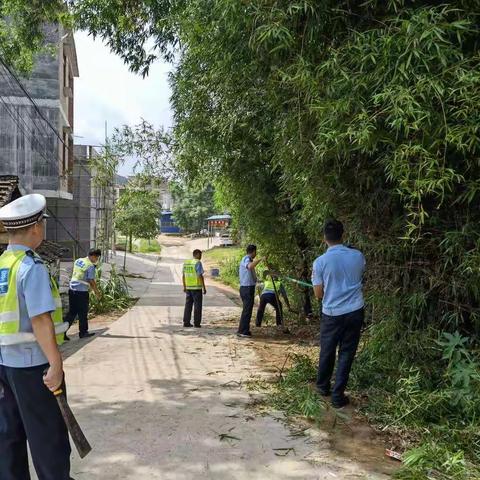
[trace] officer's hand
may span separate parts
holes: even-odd
[[[203,289],[203,294],[205,295],[207,293],[206,289]]]
[[[64,373],[62,368],[54,367],[50,366],[47,371],[43,378],[44,383],[50,391],[54,392],[60,387],[63,381]]]
[[[187,289],[185,288],[183,288],[184,293],[187,293]]]

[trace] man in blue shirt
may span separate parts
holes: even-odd
[[[91,249],[88,253],[88,257],[77,259],[74,263],[74,267],[69,286],[69,311],[65,319],[71,326],[78,315],[79,321],[79,338],[88,338],[95,334],[88,331],[89,292],[91,287],[98,299],[101,295],[96,283],[96,267],[101,255],[101,249]],[[70,340],[65,332],[64,340]]]
[[[255,293],[255,289],[257,278],[255,268],[261,261],[260,257],[256,259],[257,252],[256,245],[247,245],[246,254],[242,259],[239,266],[240,294],[243,305],[237,336],[245,338],[251,337],[250,324],[254,303]]]
[[[341,408],[349,403],[349,399],[344,395],[350,372],[359,342],[361,329],[364,319],[364,302],[362,290],[362,280],[365,267],[365,260],[363,254],[358,250],[342,245],[343,231],[343,226],[341,222],[334,220],[328,220],[324,227],[324,239],[328,246],[326,253],[317,258],[313,263],[312,282],[316,298],[322,301],[322,315],[320,341],[320,357],[316,387],[321,395],[332,395],[332,405],[337,408]],[[339,347],[337,368],[335,384],[331,391],[331,379],[335,363],[337,347]]]
[[[0,219],[9,233],[9,247],[0,258],[0,480],[30,480],[27,446],[28,441],[33,462],[38,478],[46,480],[70,480],[70,447],[67,429],[53,392],[62,384],[64,377],[62,356],[57,346],[68,324],[62,324],[61,304],[57,288],[53,283],[43,262],[33,251],[42,243],[45,233],[45,214],[46,200],[42,195],[35,194],[22,197],[0,208]]]

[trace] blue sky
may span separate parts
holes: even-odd
[[[105,121],[107,121],[108,133],[112,133],[114,128],[125,124],[136,125],[142,118],[156,126],[171,127],[172,117],[169,103],[170,93],[168,82],[168,74],[170,66],[160,61],[151,67],[149,76],[145,79],[130,72],[119,57],[115,56],[99,39],[95,40],[83,32],[76,32],[75,37],[80,76],[75,81],[75,123],[74,127],[75,143],[80,144],[98,145],[104,143],[105,129]],[[131,173],[131,163],[120,168],[119,174],[126,175]]]

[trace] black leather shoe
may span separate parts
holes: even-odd
[[[183,327],[186,328],[191,328],[194,326],[191,324],[184,324]]]
[[[79,333],[79,338],[86,338],[91,337],[95,335],[95,333],[86,332],[88,333],[80,334]]]
[[[201,325],[194,325],[195,328],[201,328]]]

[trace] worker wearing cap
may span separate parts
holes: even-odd
[[[68,324],[63,324],[60,296],[57,288],[42,260],[33,252],[44,240],[46,199],[41,195],[35,194],[21,197],[0,209],[0,219],[9,234],[9,244],[7,249],[0,257],[0,480],[30,480],[27,450],[28,441],[34,466],[39,480],[70,480],[70,446],[66,426],[53,393],[63,382],[63,362],[58,347]]]
[[[99,299],[101,294],[96,283],[96,267],[101,255],[101,250],[97,249],[91,249],[86,257],[75,260],[73,271],[69,286],[69,312],[67,315],[66,320],[71,326],[78,315],[79,321],[79,337],[84,338],[94,336],[88,330],[89,293],[90,287]],[[64,340],[70,340],[65,332]]]

